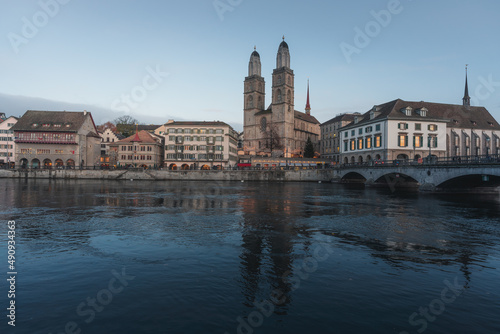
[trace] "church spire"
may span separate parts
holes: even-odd
[[[307,93],[307,101],[305,110],[307,115],[310,115],[311,107],[310,108],[310,103],[309,86],[309,80],[308,78]]]
[[[468,78],[467,80],[468,63],[466,66],[466,73],[465,90],[463,100],[463,106],[467,108],[468,110],[470,107],[470,98],[468,90]]]

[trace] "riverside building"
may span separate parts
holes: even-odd
[[[212,122],[169,121],[165,126],[164,134],[165,138],[165,148],[164,167],[172,170],[207,169],[219,169],[232,167],[236,166],[238,159],[237,144],[238,146],[238,133],[229,125],[223,122],[216,121]]]
[[[15,147],[14,134],[11,128],[17,123],[18,119],[12,115],[11,117],[7,118],[0,123],[0,166],[6,166],[13,167],[15,164]]]
[[[375,106],[369,111],[362,115],[358,116],[348,125],[340,129],[342,135],[341,140],[341,158],[343,163],[361,163],[379,159],[386,160],[408,160],[421,161],[423,157],[457,159],[455,160],[486,158],[500,154],[500,125],[484,107],[474,107],[470,105],[470,99],[466,77],[465,92],[462,105],[434,103],[422,101],[418,102],[404,101],[399,99],[380,105]]]
[[[93,167],[98,166],[100,159],[100,144],[101,140],[90,112],[44,111],[28,110],[11,129],[14,131],[16,150],[15,158],[20,167],[27,168],[55,168]]]

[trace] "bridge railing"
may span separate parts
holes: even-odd
[[[448,157],[440,158],[434,156],[416,160],[407,160],[403,159],[389,160],[373,160],[365,162],[351,163],[345,163],[334,166],[334,168],[355,168],[378,167],[412,166],[437,166],[448,165],[452,166],[454,165],[458,166],[463,165],[500,165],[500,157],[499,153],[494,155],[463,156]]]

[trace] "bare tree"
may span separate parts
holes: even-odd
[[[265,142],[265,146],[270,152],[272,157],[273,151],[279,150],[283,150],[284,146],[282,138],[279,134],[277,129],[277,125],[271,124],[266,127],[266,131],[264,133]]]
[[[133,135],[135,128],[135,124],[138,124],[138,120],[128,115],[124,115],[124,116],[119,117],[113,121],[116,125],[116,131],[120,133],[126,137]]]

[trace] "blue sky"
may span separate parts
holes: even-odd
[[[98,124],[128,113],[144,123],[160,123],[172,119],[226,121],[240,130],[243,117],[243,80],[247,74],[249,58],[255,44],[261,56],[262,73],[266,80],[267,104],[270,100],[271,75],[276,62],[276,52],[284,34],[290,47],[292,68],[295,73],[295,108],[302,111],[305,106],[307,78],[310,78],[312,112],[321,123],[342,112],[363,112],[374,106],[397,98],[459,104],[463,96],[465,64],[469,64],[469,86],[474,105],[483,105],[500,121],[500,45],[498,41],[500,2],[493,0],[458,1],[404,0],[323,1],[245,0],[140,1],[116,0],[62,0],[20,1],[2,0],[0,18],[0,62],[2,77],[0,84],[0,111],[16,115],[20,112],[2,107],[2,99],[11,96],[46,99],[37,106],[36,100],[20,98],[16,108],[26,109],[72,109],[76,106],[92,111]],[[123,103],[126,95],[134,97]]]

